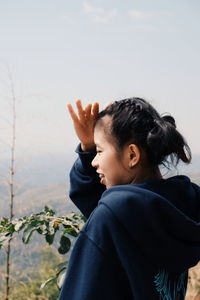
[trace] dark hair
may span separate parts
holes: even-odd
[[[173,165],[176,166],[181,158],[184,163],[189,163],[191,160],[191,152],[189,147],[181,134],[177,131],[175,121],[173,117],[169,115],[160,116],[160,115],[146,100],[139,98],[130,98],[116,101],[99,113],[96,120],[96,124],[99,123],[102,118],[107,115],[111,117],[111,121],[105,129],[106,133],[114,137],[116,142],[117,149],[120,151],[127,143],[134,143],[146,153],[148,163],[152,165],[169,164],[168,158],[170,158]]]

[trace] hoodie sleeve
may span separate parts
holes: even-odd
[[[88,218],[91,213],[97,205],[100,198],[102,194],[105,190],[104,186],[100,184],[99,178],[94,167],[92,167],[91,163],[96,154],[96,151],[90,152],[83,152],[81,149],[80,144],[76,150],[79,156],[75,162],[70,172],[70,191],[69,195],[74,204],[78,207],[84,216]]]
[[[122,275],[124,271],[120,267],[116,259],[115,253],[112,246],[112,234],[110,230],[110,226],[115,226],[115,221],[109,210],[103,205],[99,206],[94,210],[83,229],[81,231],[76,241],[75,245],[71,254],[64,283],[61,292],[59,300],[109,300],[113,299],[118,300],[124,299],[122,300],[132,299],[130,293],[130,289],[127,282]]]
[[[106,300],[115,299],[119,298],[113,298],[114,287],[110,283],[110,281],[107,274],[111,272],[110,267],[110,263],[97,245],[83,233],[81,233],[72,253],[68,267],[67,275],[64,282],[61,292],[59,300],[98,300],[102,299]]]

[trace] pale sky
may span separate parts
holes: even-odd
[[[84,103],[99,101],[103,105],[108,102],[134,96],[143,97],[148,100],[157,108],[160,113],[169,112],[175,117],[178,128],[184,135],[194,153],[200,153],[199,133],[200,123],[200,91],[199,87],[200,75],[200,2],[196,0],[169,0],[163,1],[157,0],[137,0],[133,1],[105,0],[84,1],[80,0],[71,1],[67,0],[0,0],[0,153],[2,157],[7,153],[10,134],[10,128],[8,122],[10,118],[10,93],[8,71],[8,65],[11,70],[15,86],[15,92],[17,100],[17,150],[19,155],[28,156],[49,153],[71,153],[77,144],[70,119],[65,108],[66,102],[74,103],[77,98],[83,99]]]

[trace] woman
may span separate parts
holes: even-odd
[[[192,182],[185,176],[174,176],[167,179],[163,179],[159,169],[159,165],[177,165],[180,160],[188,164],[191,159],[190,149],[181,134],[177,131],[174,118],[168,115],[161,117],[157,111],[145,100],[138,98],[132,98],[114,102],[98,113],[98,103],[88,105],[83,109],[81,101],[77,101],[78,115],[69,103],[68,108],[74,123],[76,133],[80,140],[80,144],[76,150],[79,156],[72,169],[70,175],[71,185],[70,196],[72,200],[88,219],[77,240],[71,255],[65,280],[59,300],[155,300],[159,299],[174,300],[183,300],[186,292],[188,269],[199,261],[200,257],[200,188]]]

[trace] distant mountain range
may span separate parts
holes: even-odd
[[[17,183],[22,184],[26,186],[32,187],[41,186],[52,184],[58,184],[67,182],[70,169],[77,156],[75,152],[71,154],[62,154],[58,155],[48,154],[40,156],[36,156],[31,158],[18,161],[17,158],[15,163],[16,165],[16,173],[15,178]],[[188,165],[180,163],[177,169],[172,172],[185,173],[183,174],[200,173],[200,154],[193,155],[192,163]],[[0,183],[1,181],[1,176],[9,177],[9,161],[0,161]]]
[[[14,206],[15,215],[19,216],[39,211],[46,205],[53,207],[59,215],[64,215],[72,211],[77,211],[77,209],[68,198],[69,181],[68,177],[71,166],[75,158],[75,155],[70,157],[62,155],[58,156],[47,155],[40,157],[35,157],[20,163],[16,160],[15,189],[15,208]],[[9,165],[7,161],[0,161],[0,217],[8,215],[9,203],[9,188],[8,184],[9,178]]]
[[[15,178],[16,186],[15,209],[16,215],[22,215],[40,210],[46,205],[52,206],[59,214],[63,215],[73,210],[73,211],[77,210],[68,198],[69,182],[69,171],[76,157],[75,152],[70,155],[48,155],[35,157],[20,163],[16,160],[16,173]],[[4,161],[0,161],[0,216],[7,215],[9,206],[8,203],[9,199],[8,182],[2,178],[8,178],[9,174],[8,162]],[[179,174],[185,174],[191,176],[194,181],[200,183],[200,155],[194,155],[193,159],[191,164],[187,166],[182,164],[176,169],[169,172],[163,171],[163,173],[167,176]]]

